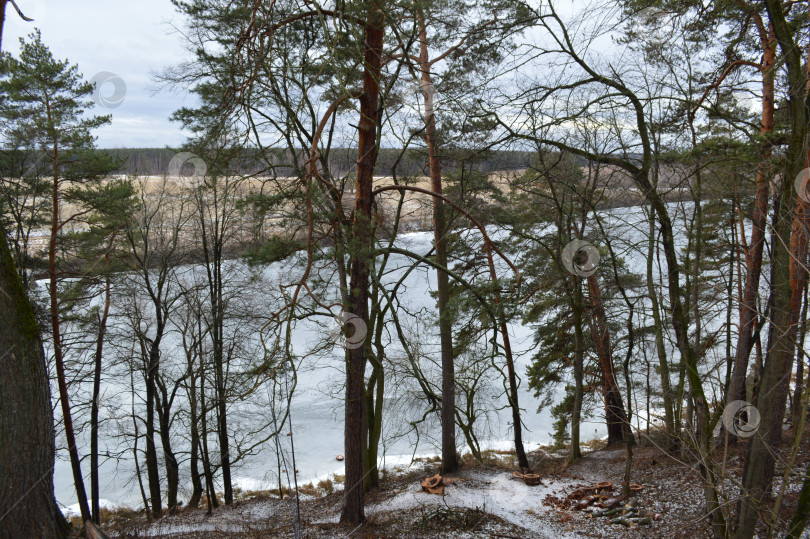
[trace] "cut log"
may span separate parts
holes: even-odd
[[[420,484],[423,490],[431,494],[444,495],[444,490],[443,479],[441,475],[437,474],[435,475],[424,479]]]
[[[621,497],[612,497],[614,498],[609,498],[600,502],[600,505],[604,508],[611,508],[615,507],[621,503],[622,499]]]
[[[538,474],[527,473],[523,475],[523,480],[526,485],[531,486],[538,486],[541,482],[541,476]]]
[[[624,508],[619,507],[615,507],[615,508],[598,511],[595,511],[591,514],[595,517],[608,517],[620,514],[623,512]]]

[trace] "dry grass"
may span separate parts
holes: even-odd
[[[327,478],[327,479],[319,481],[317,485],[317,488],[322,491],[326,494],[331,494],[334,490],[334,485],[331,479]]]

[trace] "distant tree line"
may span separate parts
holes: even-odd
[[[118,174],[150,176],[157,176],[165,174],[172,158],[179,150],[170,148],[117,148],[98,150],[116,159],[122,164],[111,173]],[[395,173],[403,177],[429,175],[425,152],[415,149],[407,150],[403,153],[401,149],[381,148],[378,160],[379,174],[391,175]],[[262,149],[260,154],[259,150],[242,149],[244,162],[240,163],[242,170],[234,171],[243,174],[272,174],[280,176],[291,176],[295,174],[295,169],[287,164],[291,159],[290,153],[285,150]],[[491,150],[481,152],[476,156],[477,166],[481,171],[500,171],[524,169],[531,165],[533,152],[525,151]],[[355,169],[356,148],[333,148],[330,154],[330,167],[338,174],[345,175]],[[442,160],[445,167],[454,168],[460,163],[450,155],[445,155]],[[0,160],[13,160],[12,150],[2,149],[0,153]],[[307,160],[302,150],[299,160],[302,165]]]

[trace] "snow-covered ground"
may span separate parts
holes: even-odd
[[[497,516],[514,525],[542,532],[547,517],[554,510],[542,503],[547,496],[557,494],[564,489],[572,487],[575,483],[570,481],[547,480],[541,485],[530,487],[519,481],[512,478],[508,473],[474,470],[462,474],[446,487],[444,496],[433,495],[424,492],[418,483],[414,483],[404,492],[398,494],[392,499],[376,504],[371,504],[366,510],[366,515],[378,515],[418,507],[437,507],[445,505],[456,508],[480,509],[490,514]],[[577,537],[569,534],[559,535],[557,531],[548,533],[547,537]]]

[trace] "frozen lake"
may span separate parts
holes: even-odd
[[[294,441],[299,484],[343,471],[343,466],[335,457],[343,452],[343,414],[341,385],[344,379],[342,347],[334,346],[334,354],[324,354],[301,362],[298,371],[298,384],[291,401],[292,438],[282,435],[281,440],[286,459],[291,457],[290,442]],[[437,421],[422,427],[418,442],[413,433],[402,435],[403,413],[395,387],[387,386],[383,423],[383,438],[380,449],[380,465],[390,467],[407,465],[413,456],[436,455],[439,451],[439,429]],[[613,248],[626,260],[633,271],[643,274],[646,263],[646,222],[641,208],[620,208],[602,213],[614,242]],[[119,461],[107,460],[102,465],[101,496],[112,504],[141,506],[141,500],[131,458],[124,458]],[[480,420],[479,435],[483,448],[511,449],[511,417],[499,380],[494,380],[489,416]],[[233,471],[235,485],[244,489],[276,488],[276,453],[271,440],[252,456],[237,465]],[[538,400],[531,393],[525,378],[520,385],[520,404],[523,409],[524,439],[527,449],[550,443],[553,423],[549,408],[537,413]],[[402,306],[415,313],[435,311],[435,301],[429,293],[435,290],[435,271],[422,267],[410,272],[403,282],[399,298]],[[531,328],[514,322],[509,327],[518,375],[524,378],[533,345]],[[69,464],[61,451],[55,473],[56,498],[63,505],[75,504],[75,496]],[[313,340],[323,338],[324,320],[320,324],[301,322],[294,328],[293,347],[297,355],[303,355]],[[422,232],[402,235],[397,241],[400,246],[425,255],[431,249],[432,233]],[[582,441],[603,437],[606,433],[602,414],[597,407],[594,417],[586,419],[582,426]],[[389,283],[400,278],[413,262],[403,255],[391,255],[384,280]],[[430,330],[419,333],[422,352],[438,356],[438,336],[433,325]],[[283,278],[289,270],[285,261],[268,266],[264,273],[270,281]],[[187,455],[178,454],[184,459],[181,463],[181,500],[187,499],[189,482]],[[458,438],[460,449],[466,451],[465,438],[459,433]],[[85,445],[79,452],[85,455],[89,446]],[[86,475],[89,462],[85,461],[83,470]],[[395,346],[386,353],[396,354]]]

